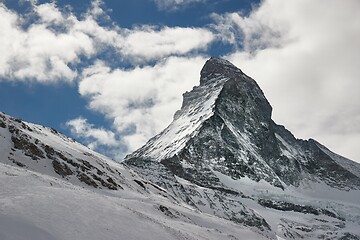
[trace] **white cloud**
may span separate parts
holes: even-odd
[[[89,15],[95,18],[102,16],[103,16],[107,19],[110,20],[110,18],[106,13],[102,7],[103,3],[103,0],[93,0],[91,3],[91,8],[88,10],[87,15]]]
[[[37,6],[35,9],[40,21],[32,24],[24,30],[22,22],[26,21],[18,14],[7,9],[4,4],[0,4],[0,52],[2,52],[0,59],[0,76],[9,80],[36,80],[40,82],[54,82],[59,80],[66,81],[72,81],[77,74],[75,70],[69,67],[70,64],[74,64],[78,62],[81,55],[88,56],[94,54],[95,50],[93,45],[93,41],[85,33],[71,30],[66,28],[64,32],[60,32],[53,29],[53,24],[62,24],[67,27],[65,23],[73,18],[72,14],[66,18],[60,13],[54,4],[45,4]]]
[[[185,54],[197,50],[204,50],[215,38],[212,32],[208,30],[200,28],[165,27],[159,30],[156,30],[152,27],[145,27],[129,31],[120,44],[120,50],[124,55],[132,58],[136,61],[144,62],[146,60],[158,59],[173,54]]]
[[[247,17],[237,13],[228,14],[215,17],[219,22],[218,30],[231,29],[225,32],[229,36],[231,41],[242,41],[238,44],[245,46],[245,50],[232,54],[227,57],[249,75],[258,81],[274,108],[274,117],[277,122],[283,124],[291,130],[296,136],[304,138],[315,138],[331,149],[360,162],[360,150],[356,146],[360,141],[360,96],[357,91],[360,87],[359,75],[360,49],[360,29],[357,23],[360,22],[360,2],[355,0],[346,1],[328,0],[311,1],[311,0],[292,1],[266,0]],[[238,38],[232,36],[243,36]]]
[[[217,37],[223,41],[232,44],[238,49],[242,49],[248,52],[265,48],[281,46],[286,38],[284,38],[288,27],[285,23],[278,22],[276,18],[268,18],[268,12],[262,10],[264,7],[263,4],[259,10],[251,12],[248,17],[244,17],[237,13],[227,13],[223,15],[216,14],[212,14],[212,18],[217,22],[212,27],[218,32]],[[263,2],[264,6],[267,2]]]
[[[88,147],[92,149],[95,149],[100,146],[105,146],[109,147],[118,146],[119,142],[116,138],[115,134],[112,132],[108,130],[106,130],[102,128],[95,128],[92,124],[88,123],[86,119],[81,117],[74,119],[67,122],[66,124],[70,129],[73,135],[80,138],[84,139],[89,142],[88,143]]]
[[[128,152],[135,150],[142,145],[150,138],[163,129],[170,123],[175,110],[179,109],[181,105],[181,94],[198,84],[199,72],[205,61],[202,57],[191,58],[179,57],[171,57],[158,63],[154,66],[137,67],[131,70],[111,69],[102,62],[90,67],[83,72],[83,78],[80,83],[79,88],[79,93],[89,99],[89,108],[102,113],[109,119],[113,120],[113,124],[124,142],[128,148]]]
[[[38,15],[41,19],[41,21],[48,23],[60,23],[64,21],[64,17],[62,13],[59,11],[54,3],[47,3],[39,5],[34,5],[34,10]]]
[[[101,16],[106,17],[105,11],[101,9],[101,0],[92,1],[91,7],[80,20],[71,11],[63,12],[54,3],[32,4],[33,14],[36,20],[26,28],[22,27],[30,22],[21,15],[8,9],[4,4],[0,2],[0,53],[0,78],[15,81],[36,81],[40,82],[73,81],[78,75],[79,70],[77,66],[82,58],[92,61],[103,52],[109,50],[117,54],[119,58],[132,63],[145,63],[150,60],[156,60],[163,57],[174,55],[183,55],[205,49],[215,39],[210,30],[199,28],[168,27],[158,28],[154,26],[142,26],[132,29],[128,29],[115,26],[108,27],[99,25],[97,18]]]
[[[156,4],[160,10],[176,10],[180,8],[181,7],[187,6],[187,5],[195,3],[203,3],[207,1],[208,0],[153,0]]]

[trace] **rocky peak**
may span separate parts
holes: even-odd
[[[200,85],[203,85],[219,76],[220,75],[230,78],[243,73],[241,70],[228,61],[224,59],[215,57],[212,57],[208,60],[207,60],[200,73],[201,76],[200,81]]]
[[[214,170],[235,179],[247,177],[255,181],[264,180],[283,189],[287,185],[298,185],[302,180],[315,177],[323,179],[326,183],[334,185],[333,176],[329,177],[322,169],[318,159],[332,169],[337,165],[333,160],[316,145],[298,140],[292,137],[271,119],[272,108],[257,83],[238,68],[229,62],[219,58],[210,58],[205,64],[201,71],[200,85],[193,88],[193,90],[184,94],[184,100],[181,109],[175,113],[173,122],[161,133],[153,138],[143,147],[127,157],[126,160],[140,158],[160,162],[177,175],[203,186],[208,186],[210,177],[215,180],[209,184],[217,187],[221,185],[212,172]],[[360,186],[353,175],[345,170],[340,173],[334,174],[347,183],[351,181]]]
[[[237,101],[236,97],[230,98],[235,94],[242,94],[244,99],[251,97],[261,98],[267,102],[260,89],[257,85],[254,80],[247,76],[238,68],[226,60],[212,57],[205,64],[201,72],[200,86],[196,86],[189,92],[183,93],[183,103],[181,109],[175,113],[173,122],[161,133],[148,141],[148,143],[142,148],[127,157],[144,156],[157,161],[173,156],[187,144],[189,140],[195,136],[201,128],[204,122],[213,116],[217,111],[221,111],[223,106],[221,105],[220,96],[226,101]],[[253,101],[246,101],[243,102],[250,103]]]
[[[252,125],[261,123],[262,122],[270,122],[271,120],[272,108],[270,104],[267,100],[264,94],[258,85],[253,79],[242,73],[242,74],[235,75],[231,78],[225,83],[219,96],[216,105],[216,111],[224,113],[225,110],[228,113],[236,114],[245,120],[254,120],[258,119],[258,121],[254,121]],[[227,118],[234,120],[235,116],[232,115]]]
[[[242,108],[247,113],[251,112],[256,115],[262,115],[270,121],[271,117],[272,107],[265,97],[263,92],[258,85],[255,80],[254,80],[245,74],[237,67],[225,59],[214,57],[212,57],[208,60],[207,60],[201,71],[200,86],[211,86],[215,83],[221,84],[222,88],[217,101],[215,109],[221,111],[220,102],[226,102],[227,104],[235,104]],[[194,98],[196,92],[195,89],[189,93],[185,93],[183,107],[188,101],[188,99]],[[212,91],[212,89],[207,89],[207,91]]]

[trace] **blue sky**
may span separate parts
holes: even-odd
[[[359,81],[360,43],[359,15],[360,3],[356,0],[343,1],[277,0],[256,1],[244,0],[154,0],[108,1],[92,0],[76,1],[64,0],[54,1],[0,0],[0,111],[29,121],[55,128],[86,145],[115,159],[121,160],[123,156],[139,147],[169,124],[175,111],[181,106],[182,94],[198,84],[200,69],[209,56],[221,56],[231,61],[258,82],[274,109],[273,116],[276,122],[284,125],[300,138],[315,138],[331,149],[354,160],[360,161],[360,112]]]

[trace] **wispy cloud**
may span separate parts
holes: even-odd
[[[126,147],[123,143],[119,137],[115,132],[102,128],[103,127],[98,128],[88,122],[88,120],[82,117],[77,118],[67,121],[66,125],[70,130],[73,136],[80,140],[90,148],[97,151],[101,151],[106,152],[109,156],[121,159],[123,156],[123,152],[126,151]]]
[[[187,6],[191,4],[198,3],[204,3],[208,1],[206,0],[153,0],[156,4],[159,9],[161,10],[172,11],[180,9]]]
[[[283,45],[286,40],[288,40],[285,36],[289,27],[287,24],[279,23],[276,18],[266,17],[267,12],[261,11],[263,4],[260,9],[251,12],[249,16],[244,16],[240,13],[235,12],[233,13],[227,13],[222,15],[216,14],[211,15],[215,22],[212,26],[217,34],[217,38],[222,40],[222,41],[230,44],[243,51],[250,52],[271,47],[277,47]]]
[[[215,37],[213,33],[206,29],[200,28],[164,27],[158,30],[151,26],[144,26],[144,27],[128,31],[122,40],[122,44],[119,44],[119,48],[122,54],[138,62],[143,62],[147,60],[152,60],[175,54],[182,55],[189,53],[193,51],[206,50],[210,43],[214,41]]]

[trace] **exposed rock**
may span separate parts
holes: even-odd
[[[84,173],[81,173],[77,176],[80,181],[88,185],[92,186],[96,188],[98,187],[98,185],[94,180]]]
[[[23,150],[25,153],[25,155],[29,156],[34,160],[42,159],[45,158],[44,154],[35,144],[31,142],[23,135],[24,136],[12,136],[12,139],[11,137],[15,149]]]
[[[56,173],[62,176],[63,177],[70,175],[74,174],[73,173],[72,171],[68,166],[68,165],[64,163],[60,163],[59,161],[55,160],[53,160],[52,163],[54,169]]]

